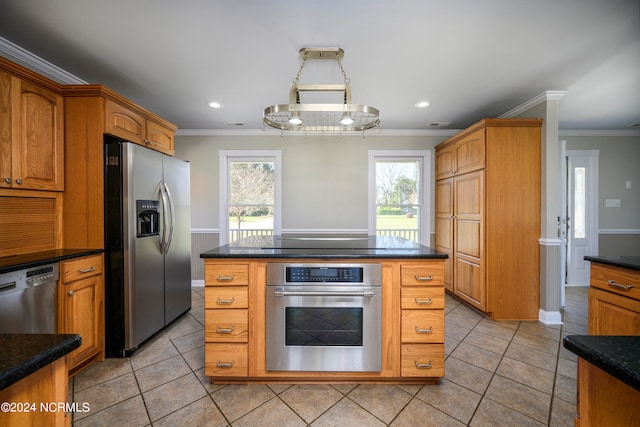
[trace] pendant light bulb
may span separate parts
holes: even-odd
[[[295,125],[299,125],[302,124],[302,120],[297,112],[294,112],[294,113],[289,120],[288,119],[289,124]]]
[[[345,115],[341,120],[340,123],[343,125],[348,126],[353,124],[354,122],[354,121],[349,115]]]

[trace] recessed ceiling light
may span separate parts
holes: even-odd
[[[417,108],[424,108],[428,106],[429,104],[429,102],[427,101],[420,101],[415,104],[416,109]]]
[[[216,109],[222,108],[222,104],[216,101],[212,101],[208,103],[209,106]]]

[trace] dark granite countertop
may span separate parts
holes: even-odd
[[[277,236],[260,236],[247,238],[201,253],[200,258],[319,258],[342,259],[363,259],[367,258],[390,259],[400,258],[413,259],[447,258],[448,255],[406,239],[392,236],[368,236],[358,237],[324,236],[313,235],[289,237]]]
[[[69,353],[81,345],[81,336],[74,334],[0,334],[0,390],[6,388]]]
[[[627,256],[585,256],[584,259],[592,262],[596,262],[609,265],[626,268],[632,269],[640,271],[640,255],[631,255]]]
[[[7,273],[13,271],[30,268],[67,259],[104,252],[102,249],[57,249],[55,250],[49,250],[20,255],[0,257],[0,274]]]
[[[608,336],[586,335],[568,335],[563,340],[563,346],[585,360],[637,390],[640,390],[640,356],[640,336]]]

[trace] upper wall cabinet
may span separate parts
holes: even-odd
[[[60,94],[0,70],[0,187],[36,190],[62,191],[64,187],[64,168],[63,99]]]
[[[106,99],[105,104],[105,132],[170,155],[174,155],[174,137],[175,129],[162,124],[156,121],[146,118],[130,109],[112,101]]]
[[[174,133],[177,127],[171,123],[138,106],[117,93],[101,85],[67,85],[62,88],[65,105],[65,162],[74,166],[66,168],[64,211],[64,244],[70,247],[104,248],[104,163],[104,135],[109,134],[173,156]]]

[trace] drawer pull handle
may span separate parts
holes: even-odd
[[[217,333],[226,334],[230,334],[234,332],[235,328],[235,326],[233,326],[230,328],[222,328],[218,326],[216,326],[216,331]]]
[[[233,360],[229,363],[230,362],[222,362],[219,360],[217,360],[216,365],[219,368],[231,368],[234,366],[235,362],[235,360]]]
[[[431,360],[427,363],[420,363],[417,361],[415,361],[415,367],[418,369],[429,369],[433,367],[432,361]]]
[[[216,302],[219,305],[232,305],[235,300],[234,296],[230,299],[224,299],[224,300],[217,297]]]
[[[91,272],[95,270],[95,266],[92,266],[86,269],[79,269],[78,272],[81,273],[87,273]]]
[[[430,325],[429,329],[420,329],[420,328],[416,326],[415,329],[416,333],[421,334],[428,334],[433,333],[433,327],[431,326]]]
[[[433,279],[432,275],[424,276],[415,275],[415,279],[418,281],[429,281],[433,280]]]
[[[634,287],[634,285],[623,285],[618,283],[613,280],[609,280],[608,282],[609,286],[626,291],[628,291]]]
[[[430,304],[433,302],[432,298],[426,299],[420,299],[416,297],[415,299],[415,303],[419,305],[425,305]]]
[[[216,279],[220,282],[228,282],[232,281],[235,277],[235,274],[233,274],[229,276],[225,276],[217,275]]]

